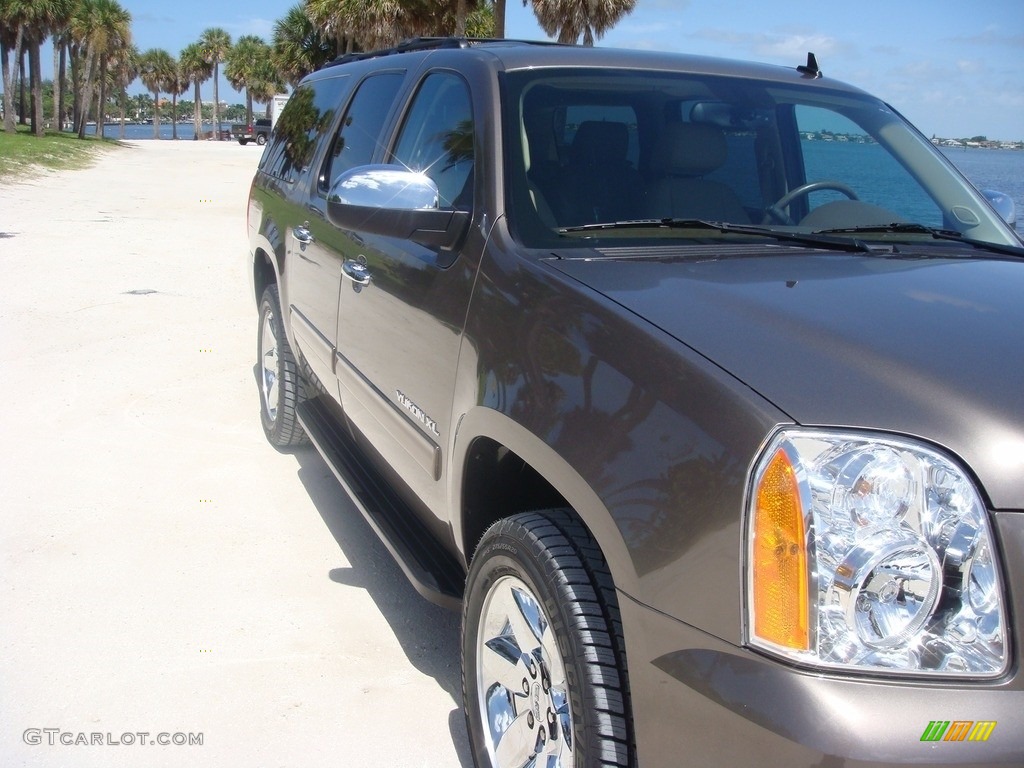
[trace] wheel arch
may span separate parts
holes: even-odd
[[[279,276],[274,261],[261,246],[255,250],[253,257],[252,274],[254,298],[258,303],[268,285],[276,283],[280,286]]]
[[[597,542],[607,562],[616,586],[629,592],[637,578],[630,554],[610,511],[582,476],[552,448],[531,432],[507,416],[490,408],[479,407],[462,416],[456,437],[457,460],[453,461],[452,498],[456,509],[452,519],[453,533],[468,566],[484,532],[493,522],[517,513],[547,508],[564,507],[572,509]]]

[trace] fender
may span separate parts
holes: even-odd
[[[467,456],[475,440],[485,437],[506,447],[539,472],[579,515],[600,545],[609,563],[632,563],[631,558],[624,544],[624,540],[609,510],[582,476],[551,447],[523,426],[507,416],[491,408],[481,406],[473,408],[460,419],[455,436],[450,475],[450,498],[461,500]],[[629,594],[636,590],[637,576],[635,568],[615,569],[612,575],[618,588]],[[464,541],[464,510],[459,503],[453,511],[451,523],[456,541]]]

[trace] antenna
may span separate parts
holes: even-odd
[[[816,79],[820,78],[824,75],[819,68],[814,53],[808,51],[806,65],[797,66],[797,71],[808,77]]]

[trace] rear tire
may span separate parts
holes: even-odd
[[[247,144],[247,140],[245,139],[238,139],[238,143],[243,146]]]
[[[507,768],[537,765],[577,768],[635,765],[624,642],[615,589],[601,552],[588,531],[570,509],[520,514],[494,523],[484,534],[470,568],[465,591],[462,636],[464,709],[475,763],[481,768]]]
[[[265,134],[257,134],[256,141],[257,145],[262,146],[266,144],[267,138]]]
[[[278,286],[272,282],[264,291],[260,304],[260,314],[257,344],[257,370],[261,408],[261,422],[268,440],[279,449],[306,444],[308,440],[302,427],[298,420],[296,410],[298,403],[306,398],[305,386],[295,359],[290,349],[281,319]]]

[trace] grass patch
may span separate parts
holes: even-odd
[[[36,175],[42,170],[60,170],[85,168],[92,164],[98,154],[118,145],[116,141],[91,137],[81,140],[73,133],[47,131],[43,138],[32,135],[28,127],[19,125],[16,133],[10,134],[0,129],[0,179],[7,180],[26,178]]]

